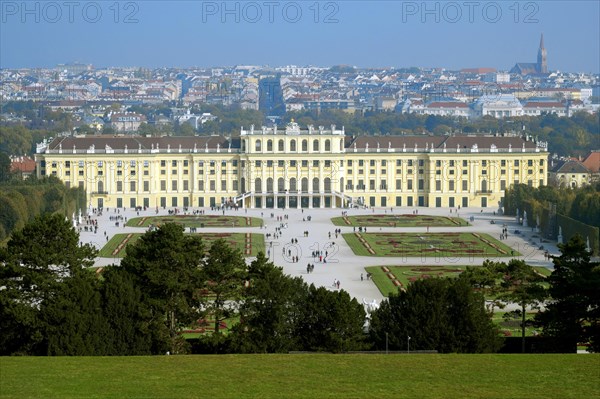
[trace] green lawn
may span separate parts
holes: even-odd
[[[331,219],[333,224],[337,226],[388,227],[447,227],[468,226],[469,224],[466,220],[456,217],[433,216],[427,215],[397,214],[382,214],[364,215],[341,217],[336,217]]]
[[[412,354],[408,355],[358,354],[351,355],[308,354],[304,355],[222,355],[135,357],[21,357],[1,358],[0,398],[258,398],[421,398],[425,399],[514,398],[543,399],[597,398],[600,392],[598,374],[600,355],[460,355]]]
[[[246,256],[256,256],[260,251],[265,252],[264,234],[252,233],[198,233],[202,238],[206,246],[210,248],[211,242],[220,238],[229,242],[231,246],[240,250]],[[127,245],[133,243],[143,235],[142,233],[131,233],[127,234],[123,233],[114,235],[99,252],[99,257],[112,258],[121,258],[125,256],[125,250]],[[246,235],[249,234],[249,239]]]
[[[132,227],[148,227],[151,225],[158,226],[169,222],[181,224],[187,227],[196,227],[201,228],[202,226],[207,227],[257,227],[261,226],[263,222],[261,218],[222,215],[173,215],[171,216],[159,216],[139,217],[128,220],[126,225]]]
[[[492,258],[504,256],[519,256],[520,254],[487,234],[478,233],[361,233],[343,233],[344,238],[356,255],[367,256],[408,257],[434,257],[452,259],[460,257],[477,257]]]
[[[494,323],[498,325],[501,331],[502,335],[506,336],[521,337],[520,319],[514,319],[506,320],[504,319],[505,311],[502,310],[494,312],[492,319]],[[526,336],[533,336],[541,331],[539,329],[532,326],[526,326]],[[528,310],[526,318],[529,321],[533,320],[535,316],[535,312],[529,312]]]
[[[365,268],[366,272],[371,273],[371,278],[381,293],[386,297],[392,292],[396,292],[401,287],[405,287],[411,282],[420,279],[430,277],[454,277],[461,273],[465,268],[465,266],[426,266],[417,265],[413,266],[373,266]],[[398,281],[399,285],[394,284],[394,280]],[[388,268],[389,272],[384,271],[384,268]]]
[[[365,267],[365,271],[371,274],[371,278],[383,296],[387,297],[391,293],[397,292],[400,287],[405,287],[412,282],[419,279],[431,277],[456,277],[464,270],[466,266],[445,265],[444,266],[436,265],[412,265],[394,266],[388,265],[386,266],[373,266]],[[551,270],[545,267],[533,267],[539,273],[549,277]],[[389,272],[384,271],[385,267]],[[395,279],[399,283],[394,283]]]

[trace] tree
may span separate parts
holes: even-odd
[[[248,268],[247,287],[244,291],[244,297],[240,307],[240,323],[234,327],[233,332],[234,338],[233,343],[235,352],[250,353],[282,353],[298,349],[298,338],[295,334],[296,324],[299,320],[302,301],[307,290],[306,285],[301,278],[293,278],[284,274],[281,268],[274,266],[261,251]]]
[[[246,273],[246,266],[244,258],[240,251],[231,247],[226,241],[219,239],[212,244],[202,268],[203,284],[203,294],[200,298],[203,304],[205,310],[205,314],[214,320],[214,331],[217,336],[220,332],[221,323],[237,314],[243,287],[243,280]]]
[[[173,223],[167,223],[156,230],[147,233],[127,248],[127,252],[121,263],[122,268],[131,275],[134,283],[142,293],[142,299],[149,312],[147,322],[153,325],[153,353],[163,353],[167,351],[178,353],[185,351],[185,343],[179,332],[182,328],[190,325],[197,316],[197,311],[193,306],[194,294],[200,283],[200,267],[204,254],[204,248],[199,236],[185,235],[183,227]]]
[[[323,287],[316,288],[314,285],[310,285],[300,309],[301,314],[295,334],[300,342],[300,349],[308,351],[319,351],[342,352],[365,349],[365,335],[363,330],[365,321],[365,312],[363,306],[360,304],[345,291],[331,291]]]
[[[572,347],[581,342],[590,342],[589,350],[596,352],[600,351],[600,264],[591,260],[591,254],[586,248],[586,244],[580,235],[576,235],[565,244],[558,244],[562,255],[553,257],[554,270],[548,280],[550,285],[549,292],[552,300],[547,303],[544,311],[538,314],[536,320],[543,328],[543,335],[559,338]]]
[[[542,284],[545,279],[543,276],[536,272],[534,268],[528,265],[523,260],[513,259],[507,265],[505,264],[498,270],[503,273],[501,287],[505,290],[497,297],[507,304],[514,303],[518,304],[521,308],[507,313],[504,318],[512,318],[516,317],[521,319],[522,352],[525,353],[525,332],[527,324],[526,317],[526,311],[527,307],[538,309],[546,297],[546,291]]]
[[[501,290],[500,282],[502,274],[501,270],[503,266],[502,262],[496,262],[486,259],[481,266],[467,266],[465,270],[458,277],[459,279],[464,280],[477,291],[482,293],[486,298],[495,298]],[[502,302],[494,299],[490,301],[489,311],[493,311],[494,307],[503,307]]]
[[[0,152],[0,183],[10,181],[12,177],[11,166],[11,161],[9,156],[5,153],[1,151]]]
[[[153,331],[160,330],[159,326],[156,330],[152,324],[153,320],[150,312],[143,300],[141,288],[134,284],[133,277],[122,268],[117,266],[111,266],[104,269],[102,275],[103,279],[100,290],[102,297],[102,313],[108,324],[108,332],[105,337],[106,354],[119,356],[134,355],[152,355]],[[162,353],[157,351],[154,353]]]
[[[40,310],[59,294],[64,280],[85,273],[85,269],[93,264],[97,251],[88,245],[79,246],[79,235],[62,215],[45,214],[36,218],[22,229],[14,232],[5,249],[0,252],[0,286],[5,288],[0,291],[0,318],[2,322],[0,353],[5,354],[21,353],[26,354],[47,354],[48,324],[43,318]]]
[[[380,308],[371,314],[370,336],[376,348],[383,349],[388,344],[390,349],[405,350],[410,336],[410,346],[416,350],[436,350],[443,353],[454,352],[479,353],[496,351],[500,343],[496,328],[492,323],[490,315],[485,308],[483,295],[473,291],[466,280],[434,278],[416,281],[408,286],[406,290],[389,296],[388,300],[382,302]]]
[[[43,304],[40,311],[42,319],[47,326],[46,332],[47,340],[47,354],[63,356],[97,356],[107,354],[109,347],[106,342],[109,331],[107,322],[103,315],[101,298],[98,279],[93,272],[87,271],[66,278],[62,283],[59,290]]]

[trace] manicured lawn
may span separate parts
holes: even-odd
[[[133,218],[127,221],[127,226],[134,227],[140,227],[159,226],[166,223],[176,223],[184,225],[186,227],[195,227],[199,228],[203,227],[259,227],[263,223],[262,219],[254,217],[247,217],[222,215],[172,215],[170,216],[154,216]]]
[[[498,325],[500,329],[503,336],[521,337],[520,319],[515,319],[505,320],[503,316],[507,313],[503,310],[494,312],[492,319],[494,323]],[[539,333],[539,329],[532,326],[526,326],[526,336],[535,336],[534,331]],[[530,321],[534,319],[535,313],[527,311],[526,320]]]
[[[517,398],[542,399],[597,398],[600,391],[598,375],[600,355],[460,355],[412,354],[408,355],[362,354],[333,355],[329,354],[297,355],[226,355],[131,357],[21,357],[1,358],[0,398],[7,398],[265,398],[464,398]]]
[[[416,265],[414,266],[376,266],[366,267],[365,270],[371,274],[371,278],[381,293],[387,297],[389,293],[396,292],[401,287],[405,287],[410,283],[416,280],[431,277],[455,277],[465,269],[465,266],[424,266]]]
[[[466,266],[444,265],[446,266],[432,265],[392,266],[370,266],[365,268],[366,272],[371,274],[371,278],[383,296],[387,297],[391,293],[395,293],[400,287],[405,287],[412,282],[420,279],[434,277],[457,277],[461,272],[465,270]],[[544,275],[549,276],[552,270],[544,267],[534,267],[535,270]]]
[[[333,224],[337,226],[388,227],[443,227],[448,226],[452,227],[463,226],[468,226],[469,224],[466,220],[456,217],[433,216],[427,215],[397,214],[396,215],[391,214],[382,214],[364,215],[341,217],[336,217],[331,219]]]
[[[519,256],[520,254],[487,234],[478,233],[362,233],[355,232],[342,235],[356,255],[369,256],[408,257],[433,257],[453,259],[460,257],[484,257],[492,258],[504,256],[511,256],[511,250],[514,256]]]
[[[211,242],[220,238],[229,242],[231,246],[240,250],[246,256],[256,256],[260,251],[265,252],[265,248],[264,235],[256,233],[199,233],[203,240],[205,246],[210,247]],[[103,248],[99,251],[99,257],[114,258],[121,258],[125,256],[125,250],[127,245],[133,243],[143,235],[142,233],[131,233],[127,234],[117,234],[111,238]]]

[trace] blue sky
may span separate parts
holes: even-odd
[[[61,63],[79,61],[100,67],[113,66],[177,67],[251,64],[256,65],[309,65],[326,66],[345,64],[367,67],[385,67],[434,66],[455,69],[470,67],[491,67],[507,71],[517,62],[535,62],[540,35],[544,33],[549,69],[576,72],[600,72],[600,1],[421,1],[227,1],[91,1],[67,0],[27,2],[0,0],[0,68],[51,67]]]

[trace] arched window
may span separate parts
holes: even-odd
[[[291,140],[290,143],[290,151],[291,151],[295,152],[296,150],[296,140]]]
[[[312,187],[312,191],[315,192],[319,192],[319,178],[315,178],[317,177],[313,178]]]
[[[103,181],[99,180],[101,181],[98,181],[98,192],[100,193],[104,192],[104,185]]]
[[[344,179],[342,176],[340,179],[340,183],[339,190],[343,192],[344,190]]]
[[[344,150],[344,142],[343,140],[340,140],[339,144],[340,142],[339,148],[340,146],[339,150],[342,151]]]
[[[257,152],[261,151],[261,140],[257,139],[255,142],[255,151],[257,151]]]
[[[303,140],[302,142],[302,146],[301,151],[305,152],[308,151],[308,142],[307,140]]]
[[[482,180],[481,185],[481,190],[484,192],[488,191],[487,190],[487,180]]]
[[[261,178],[256,178],[255,181],[255,192],[262,192],[262,182]]]
[[[245,189],[246,183],[245,185],[246,181],[246,180],[243,176],[241,179],[241,193],[245,193],[246,191],[246,187]]]
[[[316,138],[313,142],[313,151],[319,151],[319,142]]]
[[[284,150],[284,140],[279,140],[278,143],[278,151],[283,152]]]
[[[290,181],[290,189],[289,187],[290,192],[296,192],[297,190],[297,182],[296,178],[291,178]]]
[[[267,142],[267,151],[273,151],[273,142],[270,138]]]
[[[301,184],[302,192],[304,192],[304,193],[308,192],[308,178],[304,177],[306,178],[302,178]]]
[[[331,179],[329,178],[325,178],[324,181],[324,188],[325,192],[331,192]]]
[[[285,182],[283,178],[279,178],[278,180],[277,189],[278,192],[284,192],[285,190]]]
[[[331,143],[329,139],[328,138],[325,142],[325,151],[331,151]]]
[[[267,192],[273,192],[273,178],[269,177],[267,180]]]

